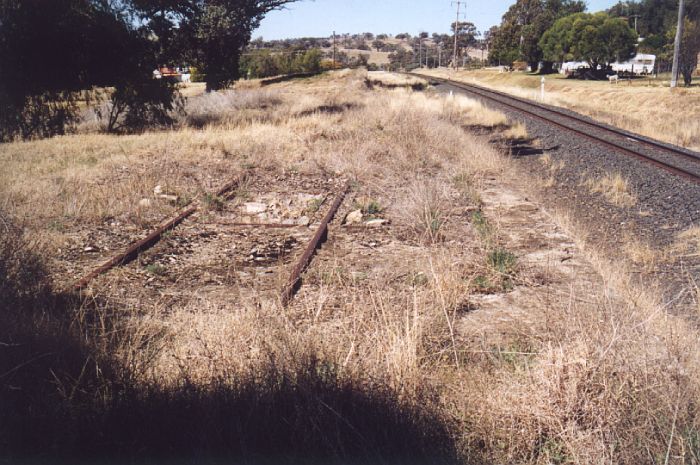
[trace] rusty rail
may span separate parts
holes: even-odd
[[[214,222],[210,222],[207,224],[213,224],[235,228],[239,227],[243,228],[247,227],[251,227],[267,229],[286,229],[303,228],[309,226],[298,224],[270,223],[239,222],[231,221],[216,221]]]
[[[348,192],[350,184],[347,182],[342,191],[338,193],[328,212],[323,219],[299,260],[292,270],[289,279],[283,288],[280,297],[281,305],[286,306],[289,304],[301,285],[301,276],[311,262],[316,252],[321,245],[327,238],[329,224],[333,219]]]
[[[123,265],[128,263],[135,259],[142,251],[146,250],[156,244],[165,232],[177,226],[199,209],[199,205],[191,205],[183,208],[172,218],[162,223],[153,231],[144,238],[137,241],[128,246],[125,250],[104,263],[72,285],[69,290],[78,291],[83,288],[98,276],[117,266]],[[239,186],[246,178],[246,174],[243,173],[216,191],[215,196],[223,196]]]

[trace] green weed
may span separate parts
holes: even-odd
[[[207,193],[204,197],[203,201],[208,210],[213,210],[220,211],[224,209],[224,205],[225,203],[224,199],[218,196]]]
[[[150,274],[161,276],[165,274],[167,269],[163,266],[157,263],[152,263],[150,264],[145,266],[145,270]]]

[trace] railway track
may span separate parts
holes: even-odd
[[[207,211],[195,201],[164,221],[145,237],[134,242],[71,285],[67,291],[80,292],[114,268],[125,268],[138,259],[145,261],[152,270],[168,281],[166,285],[153,287],[152,295],[162,294],[164,288],[176,288],[189,280],[205,287],[212,282],[211,274],[219,275],[213,282],[229,281],[232,296],[243,287],[240,282],[248,280],[247,287],[263,289],[268,297],[276,298],[283,306],[288,306],[301,286],[302,277],[320,247],[328,238],[329,228],[350,189],[350,184],[333,181],[321,194],[308,194],[309,186],[293,186],[291,191],[279,191],[274,185],[263,187],[262,191],[245,193],[253,202],[237,199],[236,190],[246,181],[246,189],[255,188],[255,175],[240,175],[217,191],[216,195],[222,197],[230,204],[237,200],[237,204],[228,206],[217,212]],[[134,290],[137,280],[146,289],[151,278],[143,284],[142,263],[111,279],[115,287]],[[296,205],[286,205],[295,213],[282,215],[273,213],[269,207],[271,197],[291,204],[294,197],[300,197]],[[304,209],[304,202],[313,204],[313,214]],[[205,260],[192,258],[204,249]],[[170,279],[166,276],[168,268],[175,268]],[[180,266],[169,266],[180,261]],[[247,215],[246,208],[253,211]]]
[[[441,78],[429,77],[414,73],[408,74],[451,86],[489,101],[497,103],[515,111],[557,127],[567,130],[594,142],[605,146],[625,155],[647,162],[692,182],[700,184],[700,154],[678,148],[635,134],[589,120],[583,117],[532,101],[476,85]]]

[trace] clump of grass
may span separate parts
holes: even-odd
[[[528,138],[529,136],[526,126],[519,122],[517,122],[510,125],[510,127],[501,133],[501,136],[506,139],[515,140],[523,140]]]
[[[366,216],[371,218],[376,217],[382,214],[385,209],[378,200],[368,197],[358,197],[355,201],[352,208],[359,209]]]
[[[388,88],[409,88],[416,91],[426,89],[428,86],[428,82],[424,79],[392,73],[380,71],[367,72],[366,82],[368,86],[378,86]]]
[[[517,269],[517,256],[506,250],[501,248],[497,248],[489,251],[486,256],[486,260],[487,269],[481,273],[474,276],[470,279],[470,285],[476,292],[488,294],[500,292],[506,292],[512,290],[514,286],[514,279]]]
[[[315,198],[308,201],[306,210],[310,213],[315,213],[319,211],[325,200],[326,199],[322,197],[320,198]]]
[[[206,208],[210,210],[220,211],[224,210],[225,206],[225,199],[219,196],[210,193],[206,193],[203,198],[203,202]]]
[[[442,229],[447,219],[445,193],[435,181],[419,180],[413,184],[407,197],[406,202],[402,209],[417,236],[422,240],[432,243],[440,242],[443,238]]]
[[[186,115],[182,119],[182,123],[188,126],[199,128],[213,125],[228,124],[235,125],[254,120],[266,120],[271,115],[264,111],[279,105],[284,101],[275,91],[255,89],[235,89],[208,93],[188,99],[186,107]]]
[[[678,234],[672,251],[688,257],[695,257],[700,256],[700,226],[693,226]]]
[[[513,275],[517,261],[517,257],[512,253],[506,250],[498,248],[491,251],[487,257],[487,263],[498,273],[505,276]]]
[[[465,200],[469,202],[470,204],[479,208],[483,203],[479,190],[476,185],[475,176],[469,173],[463,172],[454,176],[452,180],[453,183]]]
[[[471,219],[472,224],[483,240],[489,239],[493,232],[493,228],[492,226],[484,214],[482,210],[477,210],[472,212]]]
[[[622,248],[625,254],[634,264],[643,266],[644,270],[653,270],[660,262],[664,260],[665,256],[664,252],[654,248],[649,244],[639,240],[632,236],[628,235],[624,241],[623,248]]]
[[[156,263],[152,263],[145,266],[145,270],[150,274],[158,276],[162,276],[166,274],[167,270],[163,265]]]
[[[474,126],[487,128],[502,127],[508,126],[508,120],[503,113],[493,110],[483,105],[480,101],[457,94],[445,98],[442,112],[444,117],[457,124],[468,126]]]
[[[545,153],[539,157],[539,161],[546,167],[547,167],[549,171],[552,175],[562,170],[565,166],[564,160],[554,161],[549,153]]]
[[[584,183],[592,193],[601,193],[611,204],[621,207],[628,207],[636,205],[637,201],[636,195],[632,192],[626,179],[619,173],[609,174],[597,179],[589,179]]]
[[[375,200],[371,200],[363,209],[363,213],[369,216],[375,216],[379,214],[383,211],[383,207]]]

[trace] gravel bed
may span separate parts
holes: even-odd
[[[596,121],[591,118],[561,107],[556,107],[536,102],[529,102],[523,99],[512,101],[509,96],[495,95],[495,98],[507,99],[508,103],[545,117],[557,117],[563,124],[591,135],[605,140],[622,147],[631,149],[694,174],[700,175],[700,154],[680,147],[658,141]],[[597,127],[585,123],[590,123],[617,131],[621,131],[623,135],[611,133]],[[643,143],[648,140],[663,147],[658,147]],[[476,88],[477,92],[487,92],[491,90]],[[567,115],[582,121],[571,120]],[[562,115],[552,115],[548,110]],[[672,153],[679,150],[682,154]],[[663,146],[669,149],[664,151]]]
[[[668,251],[676,243],[678,234],[693,226],[700,225],[700,185],[663,170],[649,163],[619,153],[610,148],[569,131],[565,131],[538,119],[489,100],[481,99],[487,106],[503,112],[510,118],[524,123],[530,136],[540,141],[541,150],[527,150],[532,155],[514,155],[524,174],[542,182],[536,190],[540,201],[548,208],[569,211],[575,220],[589,230],[591,237],[611,259],[627,257],[624,250],[631,237],[659,251]],[[639,263],[635,268],[640,279],[658,281],[663,285],[665,297],[674,309],[680,311],[693,301],[690,291],[692,280],[700,284],[700,258],[669,253],[669,257],[654,265]],[[592,193],[585,183],[587,179],[595,180],[617,172],[627,179],[630,190],[637,198],[635,205],[623,207],[613,205],[600,194]],[[561,169],[552,172],[540,159],[539,153],[549,153],[553,163],[561,163]],[[469,93],[463,89],[447,84],[435,86],[437,92]],[[545,182],[552,177],[554,182]]]

